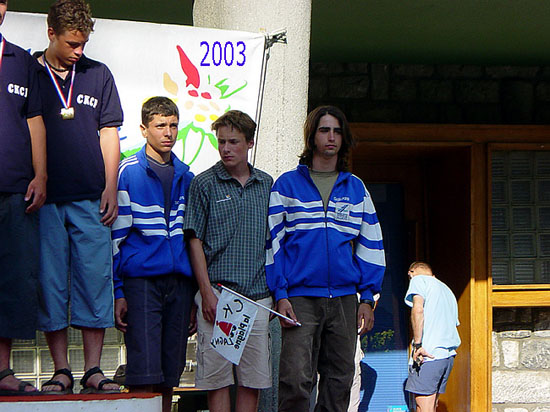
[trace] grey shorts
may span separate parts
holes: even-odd
[[[454,363],[454,355],[448,358],[424,362],[419,368],[416,368],[412,365],[409,366],[409,373],[405,388],[408,391],[420,395],[430,395],[438,393],[445,393],[447,382]]]
[[[259,308],[255,321],[238,366],[234,366],[237,377],[238,385],[255,389],[263,389],[271,387],[272,383],[271,372],[271,345],[269,333],[269,311]],[[213,330],[213,325],[205,320],[202,315],[201,298],[200,292],[196,292],[195,301],[198,307],[197,316],[198,327],[197,368],[195,379],[195,384],[198,389],[211,390],[221,389],[234,383],[233,364],[214,350],[210,344]],[[265,298],[257,301],[265,306],[272,308],[272,298]],[[213,288],[215,294],[219,297],[219,292]]]

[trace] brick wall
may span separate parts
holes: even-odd
[[[364,63],[310,63],[309,105],[311,109],[320,104],[334,104],[342,108],[351,122],[433,123],[514,124],[550,124],[550,67],[447,65],[391,65]]]
[[[493,321],[492,348],[493,352],[492,365],[492,392],[493,412],[550,412],[550,308],[499,308],[494,310]]]

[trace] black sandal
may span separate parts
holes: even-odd
[[[52,378],[43,384],[42,387],[53,385],[59,386],[62,389],[59,391],[54,390],[46,391],[42,390],[40,394],[47,394],[60,395],[71,394],[73,393],[74,379],[72,374],[70,370],[66,368],[61,368],[63,369],[56,370],[53,375]],[[67,387],[60,381],[53,379],[58,375],[63,375],[69,378],[70,382]]]
[[[0,390],[0,396],[28,396],[40,394],[40,392],[36,391],[25,391],[25,388],[29,386],[34,387],[30,382],[20,381],[17,390]],[[14,375],[14,371],[8,368],[0,371],[0,381],[9,376]]]
[[[117,383],[110,378],[105,378],[99,382],[98,387],[88,386],[87,383],[88,379],[92,376],[99,373],[99,374],[104,375],[101,369],[96,366],[86,371],[80,382],[82,389],[79,394],[115,394],[120,393],[120,389],[102,389],[105,384]]]

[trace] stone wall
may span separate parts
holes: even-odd
[[[493,313],[492,356],[492,392],[493,412],[550,412],[550,308],[496,308]]]
[[[364,63],[310,63],[309,104],[310,109],[320,104],[334,104],[342,108],[352,122],[492,124],[550,124],[550,67],[447,65],[391,65]]]

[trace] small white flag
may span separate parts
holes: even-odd
[[[212,339],[210,343],[214,349],[233,364],[238,365],[257,314],[258,307],[254,304],[243,298],[235,294],[229,292],[224,288],[218,301]]]

